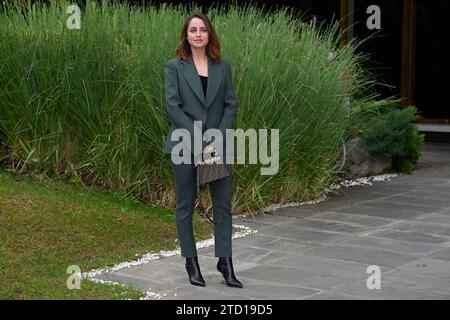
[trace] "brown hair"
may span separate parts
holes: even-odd
[[[195,17],[201,19],[205,24],[208,34],[209,41],[205,48],[207,56],[211,58],[215,64],[220,62],[221,58],[220,47],[220,43],[214,28],[211,22],[207,16],[200,12],[194,12],[186,18],[185,22],[180,35],[180,41],[177,46],[176,51],[176,57],[179,59],[186,60],[192,54],[190,45],[187,39],[187,31],[190,21]]]

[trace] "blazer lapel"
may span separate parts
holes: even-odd
[[[221,76],[221,69],[218,65],[214,64],[208,56],[208,81],[206,99],[202,87],[201,81],[194,63],[192,57],[189,57],[186,62],[182,64],[183,68],[183,75],[191,88],[195,94],[206,108],[210,105],[217,92],[219,88]]]
[[[206,97],[206,107],[208,107],[212,102],[214,98],[218,91],[219,87],[220,86],[222,82],[221,81],[222,69],[219,65],[212,63],[212,59],[208,58],[208,81]]]

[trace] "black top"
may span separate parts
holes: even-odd
[[[200,78],[202,83],[204,94],[206,98],[207,85],[207,81],[208,77],[199,75]]]

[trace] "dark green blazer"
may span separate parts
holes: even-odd
[[[226,60],[222,59],[220,63],[214,64],[212,60],[208,57],[208,74],[206,99],[202,86],[201,81],[192,58],[192,56],[187,60],[171,59],[166,64],[165,85],[166,105],[171,125],[165,144],[165,153],[170,153],[174,145],[178,144],[180,141],[171,141],[171,135],[174,130],[178,128],[183,128],[188,130],[191,135],[191,144],[188,148],[190,152],[196,156],[193,152],[194,138],[194,121],[202,121],[202,133],[209,128],[215,128],[221,130],[223,137],[223,155],[226,155],[226,142],[225,130],[233,128],[237,102],[236,101],[236,95],[232,83],[232,71],[230,65]],[[202,150],[206,147],[207,143],[202,142]],[[213,141],[211,144],[221,143],[221,141]]]

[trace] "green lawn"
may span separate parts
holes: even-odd
[[[41,180],[22,175],[15,175],[0,168],[0,299],[121,299],[128,298],[135,299],[142,296],[142,292],[134,288],[99,284],[85,280],[81,282],[81,289],[68,290],[66,283],[69,276],[66,272],[69,265],[78,265],[83,273],[97,267],[101,268],[136,258],[147,252],[173,249],[177,248],[177,238],[174,213],[164,208],[150,207],[129,198],[123,198],[119,193],[63,183],[59,181]],[[208,238],[212,232],[212,227],[196,214],[194,221],[197,240]]]

